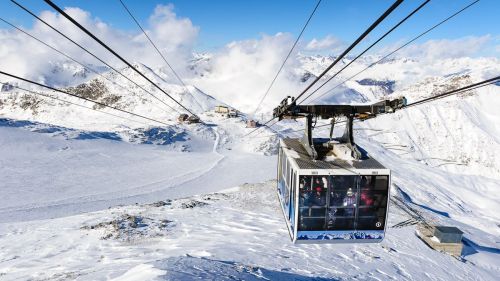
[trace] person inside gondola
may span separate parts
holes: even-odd
[[[374,204],[374,200],[370,190],[366,190],[366,189],[362,191],[360,195],[360,205],[365,206],[371,206]]]
[[[313,193],[311,189],[311,184],[310,177],[305,176],[300,179],[299,189],[300,193],[299,198],[299,209],[302,217],[303,216],[310,216],[309,212],[309,208],[312,204],[313,198]]]
[[[324,187],[323,183],[318,176],[317,178],[316,176],[316,178],[314,182],[313,189],[316,191],[319,187],[319,189],[323,189]]]
[[[322,179],[321,179],[323,184],[323,188],[326,190],[328,187],[328,181],[326,177],[322,177]]]
[[[316,206],[324,207],[326,203],[326,199],[323,192],[322,193],[323,189],[320,187],[316,187],[316,191],[313,197],[313,205]]]
[[[310,176],[302,176],[301,178],[301,182],[302,182],[305,188],[311,187],[310,186],[311,180]]]
[[[363,189],[373,189],[373,184],[372,177],[370,176],[362,176],[360,186]]]
[[[356,205],[356,198],[355,194],[352,189],[353,188],[349,188],[347,191],[346,195],[343,200],[343,206],[345,207],[344,211],[344,215],[347,216],[353,216]]]
[[[314,194],[312,198],[311,217],[314,217],[310,220],[309,225],[312,229],[316,230],[323,229],[325,224],[326,202],[326,194],[323,189],[322,187],[316,187],[315,190]]]
[[[375,201],[373,196],[371,190],[367,189],[365,189],[361,191],[360,196],[360,205],[359,212],[361,216],[365,216],[374,215],[374,213],[372,213],[376,210],[372,208],[374,205],[374,201]]]
[[[310,182],[308,183],[307,183],[304,191],[305,201],[304,206],[311,206],[313,202],[313,200],[314,192]]]
[[[333,191],[331,192],[330,193],[330,212],[332,212],[336,214],[336,216],[340,216],[343,215],[343,209],[337,207],[342,207],[343,205],[343,198],[339,192]]]
[[[343,199],[340,193],[335,191],[332,191],[330,194],[330,206],[339,207],[343,205]]]
[[[373,212],[371,207],[374,205],[373,186],[372,176],[364,176],[361,178],[361,182],[360,203],[360,210],[359,208],[360,215],[364,216],[369,215]]]
[[[334,183],[334,185],[338,187],[342,187],[346,185],[346,181],[345,176],[333,176],[333,179],[332,179]]]

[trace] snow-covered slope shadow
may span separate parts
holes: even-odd
[[[116,141],[126,141],[134,143],[162,145],[167,145],[188,140],[188,135],[186,131],[180,128],[173,126],[166,128],[154,127],[146,128],[130,129],[124,128],[120,131],[115,132],[99,131],[91,131],[81,130],[26,120],[19,120],[4,118],[0,118],[0,127],[6,127],[21,128],[32,132],[39,133],[49,134],[53,136],[61,136],[67,139],[83,140],[102,139]]]
[[[500,253],[500,248],[484,246],[478,244],[471,240],[467,238],[463,238],[462,241],[464,244],[464,249],[462,253],[463,256],[465,257],[481,252],[486,252],[499,255]]]
[[[78,139],[82,140],[89,139],[104,139],[118,141],[123,140],[117,133],[111,132],[88,131],[84,131],[58,126],[42,123],[25,120],[17,120],[4,118],[0,118],[0,127],[8,127],[21,128],[37,133],[43,133],[47,134],[64,136],[67,139]]]
[[[315,280],[319,281],[326,280],[336,280],[336,279],[316,277],[305,276],[290,272],[281,271],[243,264],[238,262],[213,259],[202,257],[193,257],[188,255],[181,257],[173,257],[152,263],[156,269],[164,270],[165,274],[157,278],[163,280],[192,280],[196,279],[203,280],[273,280],[306,281]],[[121,277],[125,277],[131,272],[127,272]]]
[[[434,213],[448,218],[450,217],[448,213],[443,211],[440,211],[425,205],[414,202],[410,195],[399,187],[400,186],[395,185],[397,189],[398,192],[400,193],[404,200],[421,208],[425,209]]]

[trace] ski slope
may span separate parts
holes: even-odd
[[[348,280],[352,279],[393,280],[494,280],[500,272],[496,207],[499,201],[495,194],[498,179],[469,175],[457,175],[428,165],[416,159],[402,157],[379,142],[379,123],[374,120],[357,128],[359,143],[379,160],[393,170],[393,196],[404,198],[407,204],[419,210],[428,221],[459,226],[465,233],[465,247],[463,259],[459,260],[429,248],[415,236],[415,224],[387,229],[387,237],[381,244],[365,245],[294,245],[290,243],[274,190],[275,156],[267,156],[248,149],[261,147],[271,136],[268,130],[253,139],[239,139],[248,130],[241,119],[226,119],[207,113],[205,117],[211,128],[201,140],[177,140],[165,145],[138,143],[102,138],[79,138],[74,136],[92,135],[88,132],[54,132],[41,123],[2,127],[2,168],[2,176],[8,184],[1,186],[7,197],[2,197],[0,232],[0,276],[5,280],[31,279],[36,280],[104,280],[187,280],[197,278],[223,280]],[[391,204],[388,225],[392,226],[413,218],[395,204]],[[301,123],[285,122],[280,125],[284,132],[300,127]],[[187,136],[198,131],[197,124],[185,128]],[[178,150],[179,143],[189,146],[189,150]],[[457,188],[456,182],[475,183]],[[481,202],[489,205],[479,208]],[[400,118],[396,115],[387,118]]]
[[[194,88],[186,89],[171,83],[170,78],[138,64],[149,76],[194,108],[201,103],[197,110],[205,124],[177,124],[174,113],[167,113],[151,105],[152,99],[146,95],[136,97],[124,95],[117,106],[170,122],[168,127],[132,122],[43,98],[35,107],[21,108],[26,99],[18,90],[1,91],[0,115],[0,280],[188,280],[192,279],[235,280],[496,280],[500,273],[499,220],[500,152],[498,86],[483,87],[470,95],[460,95],[355,124],[356,141],[379,161],[392,170],[393,184],[391,194],[399,203],[391,202],[386,240],[379,244],[361,245],[294,245],[290,243],[275,193],[275,157],[278,135],[266,128],[250,137],[244,135],[254,129],[245,128],[246,117],[227,119],[210,111],[214,105],[222,102]],[[464,251],[460,260],[432,250],[416,237],[415,217],[406,212],[407,207],[416,210],[428,222],[457,226],[464,232]],[[380,72],[373,78],[380,80],[347,85],[348,90],[361,100],[373,100],[381,97],[404,95],[413,101],[427,96],[451,78],[434,78],[403,86],[391,93],[384,91],[387,84],[381,83],[389,74]],[[300,137],[303,122],[287,120],[272,126],[283,137]],[[491,70],[491,61],[483,71],[454,74],[456,85],[479,79]],[[343,91],[323,102],[343,101],[350,96]],[[106,83],[109,96],[119,91]],[[314,132],[319,135],[328,133],[328,126]],[[338,136],[344,130],[339,125],[335,132]],[[391,64],[404,65],[405,61],[397,60]],[[478,61],[467,61],[467,65],[477,65]],[[64,86],[75,86],[70,81]]]
[[[159,201],[154,204],[123,206],[102,211],[55,219],[1,225],[2,238],[0,244],[2,251],[0,273],[4,280],[29,279],[72,280],[190,280],[199,278],[213,280],[405,280],[494,280],[500,270],[498,262],[498,250],[472,237],[481,233],[470,233],[468,228],[466,236],[471,246],[466,247],[466,255],[462,261],[430,249],[414,235],[414,226],[388,229],[386,239],[381,244],[363,245],[294,245],[290,243],[274,193],[274,182],[244,185],[234,189],[176,200]],[[390,226],[409,218],[404,212],[391,205]]]
[[[256,182],[272,178],[274,174],[274,159],[251,151],[251,147],[245,146],[241,151],[236,143],[233,151],[234,137],[226,130],[239,130],[241,135],[247,132],[243,121],[239,120],[238,126],[231,124],[233,120],[222,120],[228,124],[206,128],[202,125],[185,125],[190,128],[177,128],[171,132],[150,134],[138,144],[129,142],[145,136],[138,131],[133,131],[110,133],[81,131],[29,122],[18,122],[10,120],[0,120],[1,144],[0,148],[2,169],[2,203],[0,209],[0,222],[48,218],[102,209],[119,204],[130,204],[154,201],[158,198],[176,198],[215,191],[235,186],[243,182]],[[219,177],[226,172],[234,177]],[[163,145],[150,144],[161,140]],[[263,141],[257,139],[255,147]],[[242,155],[244,149],[250,150]],[[205,122],[210,122],[208,115]]]

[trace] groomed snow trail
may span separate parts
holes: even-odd
[[[193,152],[180,152],[172,150],[169,146],[141,145],[98,139],[82,140],[66,139],[48,134],[31,132],[24,128],[0,127],[0,133],[2,134],[0,152],[3,156],[0,162],[4,168],[0,172],[4,179],[2,183],[3,196],[0,209],[0,222],[40,219],[71,215],[83,212],[95,211],[122,204],[128,204],[152,202],[164,198],[176,198],[211,192],[238,185],[242,182],[256,182],[272,178],[274,158],[238,150],[229,150],[225,148],[234,143],[224,123],[234,121],[213,117],[214,122],[201,139],[198,135],[188,135],[192,139],[186,142]],[[243,121],[229,126],[234,133],[245,131]],[[199,125],[185,127],[188,133],[192,130],[199,130]],[[246,169],[256,169],[255,173],[248,173]],[[220,177],[226,174],[232,177]]]

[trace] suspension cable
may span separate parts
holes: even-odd
[[[25,7],[14,0],[10,1],[38,20],[65,38],[96,59],[130,82],[166,106],[179,114],[179,111],[172,107],[149,91],[142,86],[138,84],[120,71],[106,62],[72,39],[67,36],[56,28],[44,20],[39,17],[31,11]]]
[[[464,11],[473,5],[480,1],[476,0],[453,14],[435,25],[423,32],[404,44],[375,62],[371,64],[362,70],[351,76],[343,81],[312,100],[311,102],[315,101],[332,91],[341,85],[349,81],[353,78],[357,76],[387,58],[418,39],[431,31]]]
[[[318,77],[297,96],[295,100],[297,100],[300,98],[315,84],[332,68],[343,58],[346,56],[349,51],[350,51],[357,45],[374,29],[390,14],[404,1],[402,0],[397,0],[374,22],[354,41],[351,45],[330,64]],[[262,125],[266,125],[277,117],[273,117]],[[260,127],[246,134],[245,136],[249,135],[260,128]],[[289,109],[291,106],[290,104],[285,110]],[[49,1],[51,0],[44,0]]]
[[[289,58],[304,32],[308,25],[310,21],[314,15],[322,0],[319,0],[310,15],[302,29],[288,53],[280,67],[278,71],[271,82],[269,86],[257,105],[252,115],[255,116],[255,115],[274,84],[277,78],[281,72],[285,64]]]
[[[116,110],[122,112],[151,121],[152,121],[165,125],[170,126],[170,124],[151,118],[138,114],[116,107],[108,105],[104,103],[96,101],[83,97],[49,86],[24,78],[11,74],[5,72],[0,70],[0,74],[2,74],[16,79],[42,87],[61,93],[74,97],[87,101],[94,103],[98,105]]]
[[[93,39],[123,62],[142,77],[163,93],[172,100],[193,116],[198,116],[183,105],[155,83],[126,60],[107,45],[79,23],[60,8],[50,0],[44,0],[46,3],[62,15],[80,29]]]
[[[426,0],[415,9],[409,14],[395,25],[389,30],[363,51],[347,64],[339,70],[321,85],[312,92],[299,103],[300,104],[304,103],[310,97],[324,86],[339,74],[353,63],[368,51],[396,29],[402,24],[416,13],[427,4],[431,1],[430,0]]]
[[[122,0],[119,0],[121,4],[131,17],[133,20],[141,30],[151,44],[175,76],[180,83],[182,84],[185,89],[189,92],[188,88],[184,82],[177,73],[157,47],[156,45],[148,35],[146,32],[134,16],[129,9]],[[201,104],[199,103],[194,95],[192,95],[194,101],[195,101],[202,111],[204,111],[204,110]]]
[[[457,94],[464,91],[476,89],[485,86],[496,83],[500,80],[500,76],[497,76],[492,78],[476,83],[463,87],[449,91],[439,94],[435,95],[431,97],[427,98],[411,103],[404,107],[403,108],[411,107],[417,105],[425,103],[452,95]]]
[[[148,126],[151,125],[144,122],[139,121],[128,118],[111,113],[95,109],[96,108],[89,107],[69,101],[52,96],[48,95],[21,87],[16,85],[14,85],[0,81],[0,84],[4,85],[8,85],[13,87],[30,93],[48,98],[59,101],[69,104],[99,112],[105,114],[115,117],[138,123]]]
[[[374,29],[390,14],[404,1],[402,0],[398,0],[393,3],[389,9],[388,9],[369,27],[341,54],[337,58],[307,87],[297,96],[296,101],[300,98],[313,86],[332,68],[352,50],[356,46]],[[48,1],[50,0],[45,0]]]
[[[77,60],[63,52],[48,44],[43,41],[35,36],[22,29],[18,27],[6,20],[0,17],[0,20],[26,35],[42,44],[56,52],[60,54],[83,67],[85,69],[90,71],[94,73],[100,77],[125,90],[138,97],[139,97],[139,95],[126,88],[105,76],[100,73],[96,70],[81,62]],[[165,112],[168,113],[167,111],[159,107],[155,104],[153,102],[153,105]]]
[[[278,124],[279,120],[276,120],[275,122],[269,125],[264,124],[260,126],[265,126],[269,128],[272,131],[278,132],[276,130],[272,129],[272,125],[273,127],[277,122]],[[259,135],[263,132],[265,131],[262,130],[255,135],[253,136],[255,137]],[[247,133],[245,136],[244,134],[244,137],[248,135]]]
[[[500,82],[500,76],[496,76],[496,77],[485,80],[459,88],[452,90],[427,98],[411,103],[401,108],[402,109],[419,105],[450,96],[473,90],[487,86],[489,86]],[[324,124],[322,125],[318,125],[314,128],[319,128],[329,126],[332,124]],[[340,121],[336,121],[335,124],[344,123],[348,122],[345,119]],[[297,132],[302,131],[305,129],[297,129],[290,132]],[[389,113],[381,113],[376,115],[378,116],[387,114]],[[358,119],[353,122],[360,122],[365,121]],[[368,120],[376,118],[376,117],[368,119]]]

